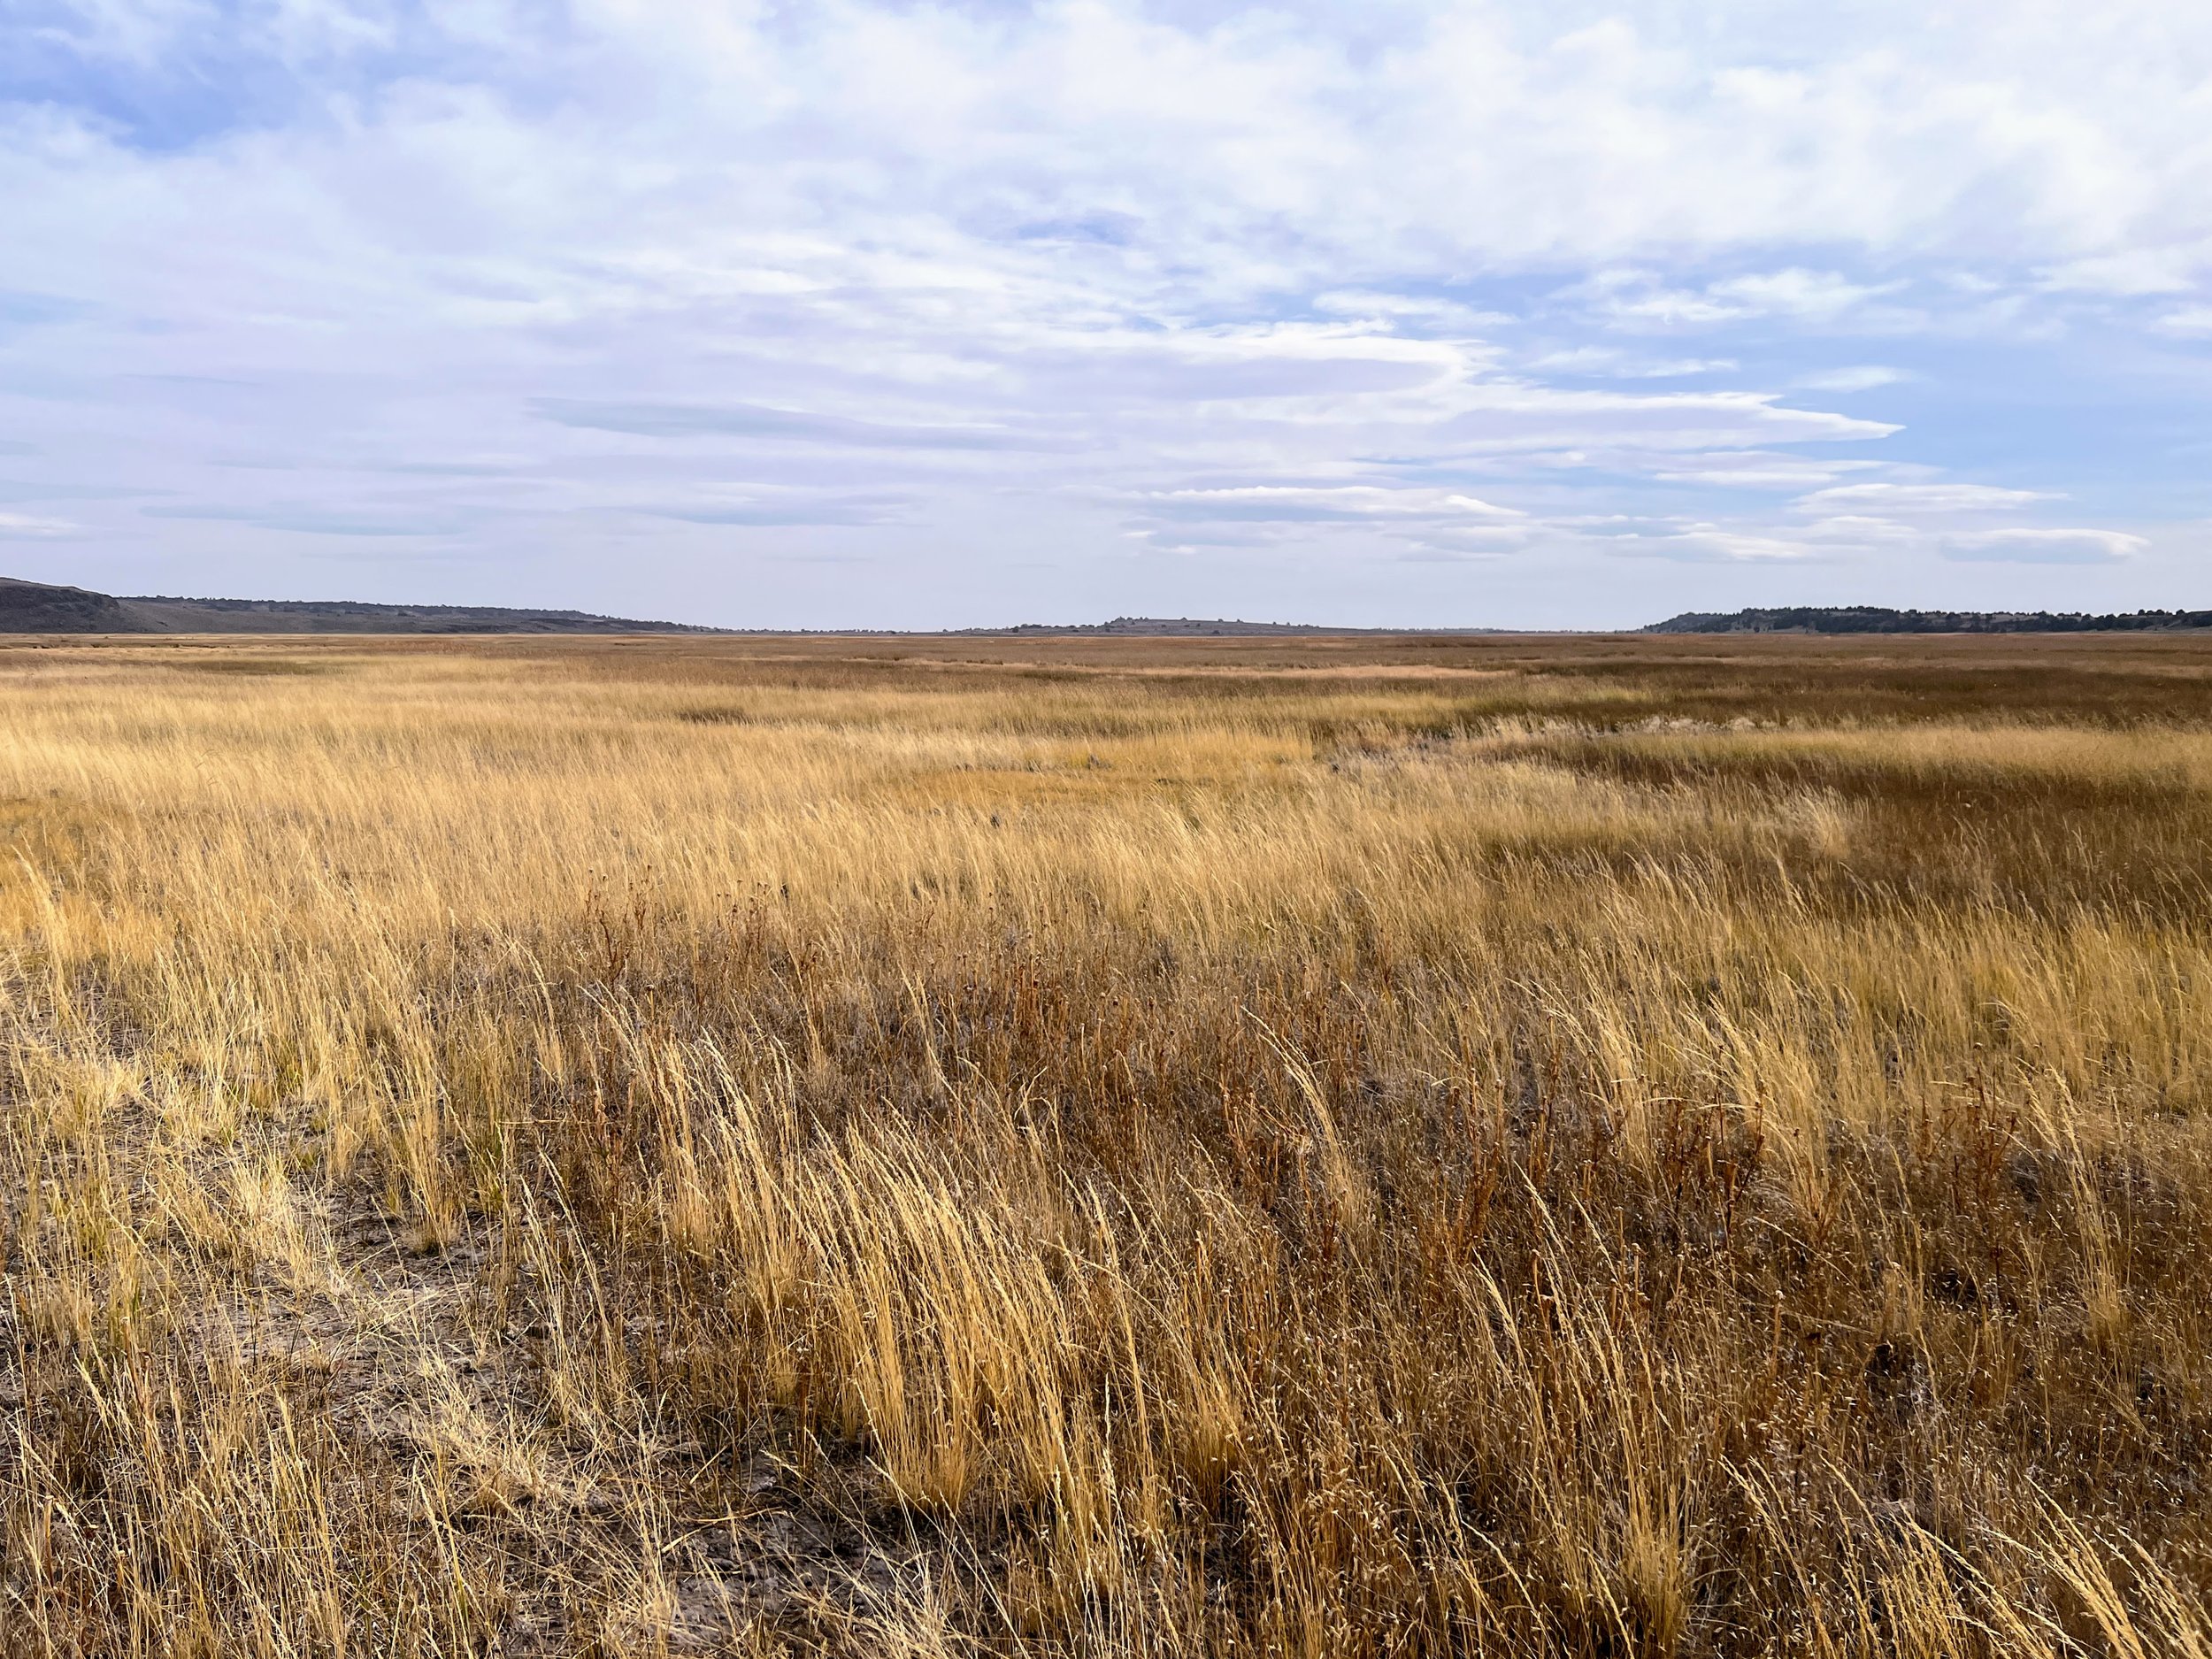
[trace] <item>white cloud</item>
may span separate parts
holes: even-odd
[[[2056,493],[1962,483],[1909,484],[1873,481],[1835,486],[1807,495],[1793,503],[1799,510],[1824,512],[1847,507],[1862,507],[1910,514],[2016,510],[2063,496]]]
[[[1599,545],[1616,552],[1682,559],[1709,559],[1738,562],[1836,558],[1875,554],[1932,556],[1945,560],[2064,565],[2116,564],[2148,549],[2147,537],[2098,528],[2016,526],[1985,529],[1944,528],[1863,514],[1835,514],[1800,526],[1779,528],[1754,522],[1697,522],[1665,529],[1647,529],[1601,534]]]
[[[1584,346],[1547,352],[1530,360],[1530,368],[1573,374],[1623,379],[1668,379],[1732,372],[1740,366],[1733,358],[1648,358],[1607,347]]]
[[[1670,286],[1641,270],[1614,270],[1564,292],[1563,299],[1585,299],[1594,316],[1615,327],[1635,331],[1709,329],[1722,325],[1774,317],[1829,326],[1900,293],[1906,285],[1896,281],[1876,285],[1855,282],[1839,273],[1793,266],[1770,272],[1736,275],[1693,289]],[[1891,327],[1908,319],[1919,326],[1919,315],[1888,306],[1882,318]]]
[[[1839,479],[1882,465],[1869,460],[1810,457],[1786,452],[1711,450],[1700,457],[1697,466],[1663,465],[1654,472],[1654,478],[1665,482],[1700,484],[1732,489],[1747,488],[1795,490],[1833,485]]]
[[[1864,548],[1880,546],[1925,546],[1931,539],[1926,528],[1895,519],[1861,514],[1833,514],[1802,526],[1799,532],[1804,538],[1832,545]]]
[[[1492,518],[1522,517],[1517,510],[1496,505],[1461,492],[1442,489],[1394,488],[1367,485],[1341,486],[1248,486],[1170,490],[1146,498],[1153,510],[1192,517],[1240,518],[1453,518],[1470,516]]]
[[[67,520],[0,511],[0,540],[52,541],[75,538],[86,534],[84,526]]]
[[[1476,309],[1462,303],[1423,294],[1406,294],[1371,290],[1348,290],[1316,295],[1313,307],[1325,313],[1364,319],[1382,319],[1400,327],[1473,334],[1516,320],[1508,313]]]
[[[2206,262],[2205,249],[2158,248],[2138,249],[2070,261],[2047,273],[2044,281],[2052,288],[2127,297],[2162,296],[2189,293]]]
[[[1709,293],[1657,288],[1631,294],[1609,293],[1595,309],[1599,315],[1617,325],[1632,327],[1693,328],[1734,321],[1750,314],[1745,307],[1720,299]]]
[[[1953,533],[1941,538],[1944,553],[1949,559],[2045,564],[2105,564],[2117,562],[2146,549],[2151,543],[2142,536],[2101,529],[2016,527],[1980,532]]]
[[[1682,560],[1748,563],[1799,561],[1821,556],[1823,549],[1802,541],[1702,523],[1683,530],[1660,535],[1634,533],[1606,538],[1605,545],[1611,550]]]
[[[1793,267],[1772,273],[1736,277],[1713,284],[1708,291],[1722,303],[1737,307],[1735,314],[1832,319],[1870,300],[1896,292],[1902,284],[1892,283],[1872,286],[1855,282],[1837,273]]]
[[[1866,365],[1819,372],[1800,376],[1794,384],[1806,389],[1839,393],[1851,393],[1874,389],[1911,378],[1905,372],[1884,365]]]

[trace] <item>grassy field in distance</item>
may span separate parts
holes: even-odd
[[[1477,639],[16,639],[0,651],[0,1655],[2212,1655],[2212,640],[2194,636],[1789,637]]]

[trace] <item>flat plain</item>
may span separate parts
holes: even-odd
[[[0,654],[0,1655],[2212,1655],[2212,640],[2138,635],[1984,638],[15,640]]]

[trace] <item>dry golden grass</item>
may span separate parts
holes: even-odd
[[[2192,639],[2060,640],[26,641],[0,654],[0,1655],[795,1653],[2212,1655],[2212,649]]]

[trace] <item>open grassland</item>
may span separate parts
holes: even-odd
[[[20,642],[0,651],[0,1655],[2212,1655],[2212,645],[2193,639]]]

